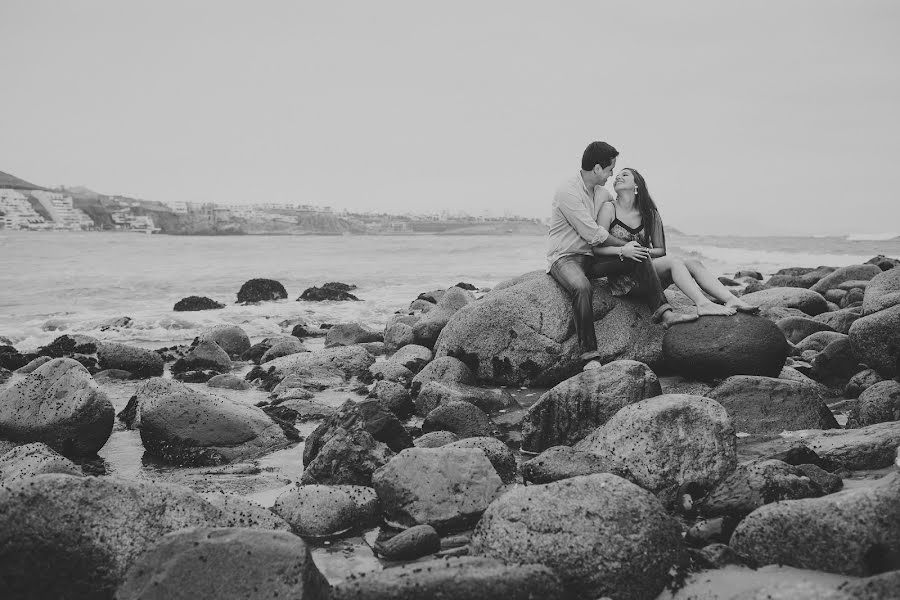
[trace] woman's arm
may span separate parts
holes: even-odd
[[[651,258],[659,258],[667,255],[664,228],[661,218],[657,211],[655,214],[655,220],[654,229],[651,234],[650,241],[650,254]]]
[[[634,260],[639,262],[643,259],[648,257],[646,250],[635,242],[626,242],[611,235],[601,245],[593,246],[592,251],[595,256],[611,256]],[[606,202],[601,207],[598,218],[598,225],[608,230],[615,216],[615,209],[611,202]]]

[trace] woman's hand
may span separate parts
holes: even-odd
[[[642,261],[650,258],[650,253],[649,249],[642,246],[637,241],[631,241],[621,247],[621,256],[624,258],[630,259],[636,262],[642,262]]]

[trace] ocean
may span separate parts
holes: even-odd
[[[419,293],[466,282],[484,289],[527,271],[544,268],[545,238],[531,235],[478,236],[442,235],[356,236],[174,236],[129,233],[0,231],[0,335],[10,339],[20,351],[30,351],[64,333],[88,334],[102,340],[125,342],[154,348],[192,340],[205,327],[224,323],[241,325],[253,339],[285,333],[282,322],[301,318],[312,325],[355,321],[380,330],[395,311],[404,309]],[[779,238],[671,235],[668,241],[671,254],[701,259],[716,274],[732,276],[737,269],[755,269],[767,274],[787,266],[842,266],[866,261],[876,254],[900,257],[900,240],[836,237]],[[237,291],[246,280],[259,277],[277,279],[287,288],[289,299],[249,306],[235,305]],[[316,302],[296,301],[305,288],[334,280],[356,285],[360,302]],[[191,295],[207,296],[226,304],[225,309],[199,312],[173,312],[175,302]],[[108,326],[112,321],[127,316],[132,320],[128,326]]]

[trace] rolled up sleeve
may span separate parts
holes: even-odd
[[[561,193],[556,198],[558,207],[562,215],[578,234],[583,239],[591,246],[602,244],[609,236],[608,231],[597,223],[594,217],[580,199],[568,193]]]

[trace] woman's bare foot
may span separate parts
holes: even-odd
[[[685,313],[679,313],[670,309],[663,313],[660,318],[662,325],[667,329],[674,325],[681,323],[685,323],[695,321],[699,318],[697,314]]]
[[[734,315],[738,310],[734,307],[725,305],[721,305],[711,302],[701,304],[697,305],[698,316],[729,316]]]
[[[751,305],[737,297],[726,301],[725,306],[733,308],[739,312],[750,314],[755,314],[760,311],[760,307]]]

